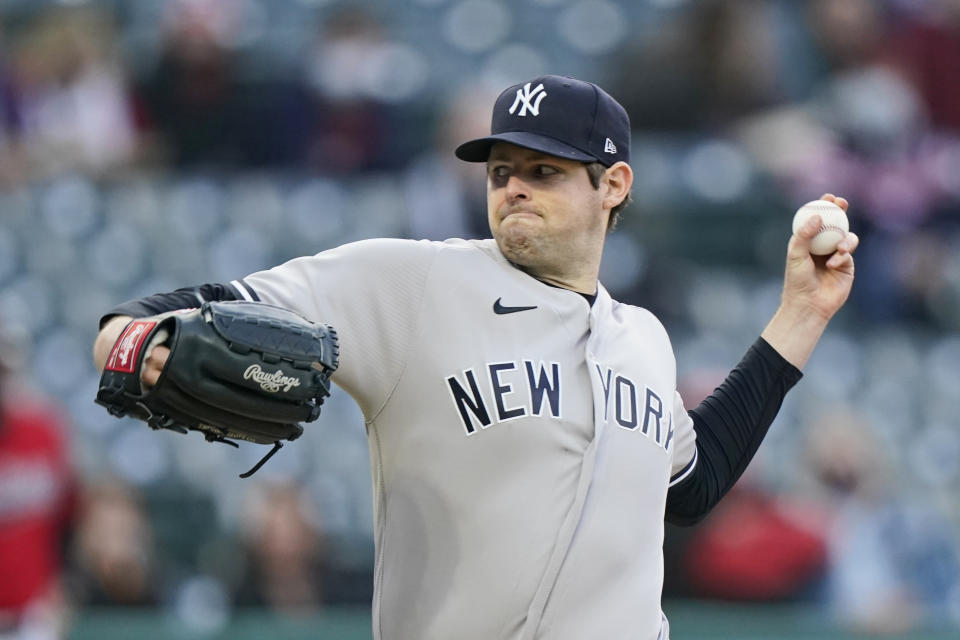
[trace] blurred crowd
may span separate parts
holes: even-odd
[[[813,603],[854,629],[893,633],[920,626],[960,626],[960,421],[956,398],[960,377],[960,0],[414,0],[410,2],[310,0],[4,1],[0,6],[0,325],[4,330],[4,400],[0,404],[0,639],[28,627],[57,638],[71,611],[91,605],[165,607],[200,625],[224,619],[234,607],[255,606],[297,617],[333,604],[366,604],[372,591],[370,491],[362,419],[346,400],[334,400],[316,428],[249,483],[232,478],[234,458],[192,440],[114,420],[92,402],[97,378],[87,355],[99,314],[123,299],[198,282],[228,280],[286,259],[373,234],[432,239],[486,235],[483,172],[452,157],[454,144],[486,132],[491,101],[503,86],[542,73],[563,73],[598,82],[626,105],[634,126],[635,203],[609,242],[601,279],[618,298],[654,310],[673,334],[690,407],[723,377],[775,307],[791,211],[828,191],[850,199],[851,226],[861,237],[854,297],[831,328],[745,479],[704,523],[692,530],[668,529],[666,596]]]
[[[549,70],[579,72],[604,84],[631,112],[637,140],[638,200],[635,216],[671,210],[740,208],[744,217],[769,217],[769,208],[788,207],[834,189],[851,199],[854,228],[866,239],[858,265],[869,274],[856,289],[857,310],[872,321],[921,321],[949,330],[960,325],[960,276],[954,245],[960,186],[960,89],[956,80],[960,10],[955,0],[777,0],[613,2],[609,0],[531,0],[515,10],[514,40],[523,42],[535,17],[560,13],[553,44],[539,29],[532,45],[512,42],[509,8],[495,0],[419,0],[404,11],[379,2],[176,0],[151,3],[89,2],[9,3],[0,20],[0,184],[12,188],[78,172],[101,183],[159,171],[282,170],[338,177],[378,174],[402,175],[411,200],[402,231],[415,237],[482,232],[482,194],[473,174],[449,161],[449,145],[487,124],[484,109],[494,88],[523,75]],[[592,7],[576,34],[567,25]],[[633,18],[632,33],[613,26]]]

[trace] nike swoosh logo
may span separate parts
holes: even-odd
[[[514,313],[536,309],[538,306],[505,306],[500,303],[502,298],[498,298],[493,305],[493,309],[494,313],[500,315]]]

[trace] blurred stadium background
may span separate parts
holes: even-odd
[[[829,190],[851,200],[851,227],[862,236],[854,296],[829,329],[747,475],[708,520],[690,530],[667,527],[665,605],[678,638],[959,637],[960,621],[960,0],[375,0],[1,0],[0,5],[0,309],[7,412],[35,406],[27,419],[64,438],[56,474],[40,474],[0,449],[0,639],[58,637],[8,634],[24,611],[36,630],[60,627],[69,638],[369,638],[372,555],[371,493],[363,419],[343,392],[332,397],[320,421],[247,482],[235,478],[264,452],[254,445],[235,451],[114,419],[92,401],[98,381],[89,354],[100,314],[125,299],[191,284],[226,281],[285,260],[365,237],[486,236],[482,169],[452,159],[453,144],[485,130],[493,97],[506,85],[544,72],[571,75],[599,83],[626,105],[634,125],[635,202],[609,241],[601,278],[616,298],[652,309],[674,338],[686,402],[692,407],[722,379],[775,310],[792,212]],[[37,507],[44,537],[62,539],[60,565],[29,566],[41,538],[16,520],[24,503]],[[59,590],[40,588],[49,575],[60,575]]]

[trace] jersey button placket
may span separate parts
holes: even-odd
[[[595,331],[597,323],[596,308],[592,308],[589,315],[588,329],[589,333],[585,349],[585,357],[590,377],[593,394],[594,418],[594,438],[599,437],[603,430],[604,421],[605,398],[599,376],[600,367],[596,357],[597,341],[601,338]]]

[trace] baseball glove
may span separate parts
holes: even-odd
[[[204,302],[199,309],[176,311],[131,321],[112,347],[101,377],[96,402],[106,407],[112,415],[138,417],[154,429],[168,429],[184,433],[193,430],[202,432],[207,440],[238,446],[233,440],[275,445],[269,453],[241,478],[251,475],[282,446],[281,440],[294,440],[304,432],[300,422],[311,422],[319,416],[321,404],[330,391],[330,377],[338,365],[338,338],[333,328],[311,322],[289,310],[257,301]],[[155,346],[166,345],[171,351],[155,387],[144,390],[140,378],[142,364]]]

